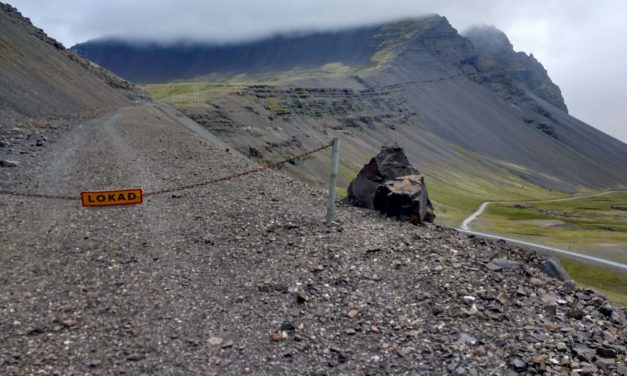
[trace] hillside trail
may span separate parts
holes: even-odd
[[[598,257],[579,252],[532,242],[522,240],[504,236],[472,230],[470,226],[472,222],[476,221],[485,211],[489,205],[501,203],[528,202],[559,202],[582,198],[586,198],[602,196],[608,194],[617,192],[619,191],[607,191],[598,193],[583,195],[578,195],[569,197],[546,200],[518,201],[506,202],[508,201],[488,201],[481,203],[477,210],[465,219],[458,229],[460,232],[494,240],[502,239],[516,246],[527,247],[538,251],[561,255],[581,260],[587,262],[612,268],[622,272],[627,273],[627,264]]]
[[[0,202],[0,243],[3,249],[0,253],[0,333],[1,347],[8,351],[11,335],[21,331],[47,332],[58,324],[77,322],[88,325],[83,333],[58,333],[63,339],[59,341],[38,337],[32,353],[21,358],[35,364],[48,354],[71,353],[74,358],[110,359],[107,366],[115,368],[114,359],[132,358],[153,350],[157,359],[173,369],[184,369],[175,349],[210,337],[231,321],[228,317],[231,294],[245,282],[238,275],[264,263],[254,257],[242,261],[225,263],[228,253],[206,251],[214,243],[233,241],[246,233],[248,225],[259,230],[282,219],[291,205],[295,216],[300,208],[323,218],[323,201],[315,208],[311,207],[311,194],[298,187],[309,200],[298,197],[279,199],[293,182],[271,178],[277,173],[265,172],[200,189],[147,197],[143,205],[105,208],[82,208],[79,201],[48,200],[3,196]],[[137,188],[151,191],[233,174],[256,166],[250,162],[214,146],[156,107],[147,105],[124,108],[98,119],[87,121],[69,130],[66,135],[34,161],[28,162],[3,180],[3,187],[21,191],[78,196],[81,190]],[[120,333],[120,337],[90,336],[89,332]],[[172,343],[167,354],[160,353],[163,343]],[[207,350],[202,360],[208,362],[212,355]]]
[[[335,226],[325,226],[326,193],[272,169],[196,189],[147,196],[143,205],[105,208],[82,208],[79,202],[0,195],[0,372],[9,375],[42,374],[54,375],[113,374],[205,375],[444,374],[467,368],[479,375],[503,374],[514,365],[511,360],[549,352],[550,345],[537,349],[510,334],[524,330],[550,334],[552,343],[573,341],[557,324],[548,330],[543,321],[543,296],[590,302],[585,308],[594,320],[572,322],[569,305],[555,306],[556,317],[580,336],[593,332],[596,321],[606,318],[615,343],[624,347],[625,312],[611,306],[595,291],[579,289],[542,274],[542,258],[534,253],[475,238],[435,225],[420,227],[390,219],[373,211],[339,205]],[[150,192],[230,175],[259,166],[193,132],[174,115],[155,105],[125,107],[108,115],[73,126],[31,158],[23,157],[20,167],[0,169],[0,186],[4,190],[78,196],[79,191],[138,187]],[[494,256],[508,259],[508,269],[494,270]],[[481,343],[482,352],[466,352],[468,341]],[[488,309],[499,296],[503,303],[496,311]],[[600,347],[600,340],[590,339],[591,346]]]

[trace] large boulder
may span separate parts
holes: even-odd
[[[348,200],[352,205],[378,210],[391,216],[417,224],[434,221],[435,217],[433,210],[423,178],[415,167],[410,164],[402,148],[395,143],[384,144],[378,155],[371,159],[369,163],[362,168],[358,175],[350,184],[348,190]]]
[[[435,218],[431,204],[429,200],[423,177],[420,175],[408,175],[384,182],[377,187],[373,201],[374,209],[403,221],[408,221],[416,225],[424,224],[424,222],[433,222]]]

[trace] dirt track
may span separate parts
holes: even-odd
[[[590,366],[608,373],[622,365],[626,342],[624,309],[598,310],[607,302],[591,290],[579,290],[543,275],[538,267],[541,260],[532,254],[460,235],[454,231],[432,226],[421,228],[389,220],[371,212],[341,206],[336,227],[324,227],[325,194],[272,170],[197,190],[151,197],[141,206],[87,210],[75,202],[0,197],[0,368],[4,374],[200,374],[204,375],[279,374],[503,374],[514,367],[537,368],[532,357],[539,353],[547,359],[543,365],[563,374],[584,361],[559,366],[548,362],[558,341],[601,346],[595,331],[597,320],[607,320],[604,329],[614,338],[608,344],[624,351],[609,363],[590,362]],[[3,189],[77,195],[79,190],[136,187],[151,191],[230,174],[250,168],[251,163],[215,147],[153,106],[130,107],[69,129],[35,158],[25,159],[20,167],[0,170]],[[569,317],[571,305],[557,305],[555,324],[548,328],[542,301],[547,294],[565,299],[594,318],[593,323]],[[494,270],[487,267],[495,255],[523,262],[512,270]],[[528,338],[548,332],[550,341],[535,346]]]

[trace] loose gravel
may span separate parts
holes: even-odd
[[[510,374],[627,375],[625,347],[627,339],[625,309],[614,306],[598,293],[544,276],[540,269],[541,257],[531,252],[509,248],[505,244],[476,239],[436,225],[422,227],[396,222],[371,211],[340,205],[335,226],[324,226],[326,194],[274,170],[190,191],[150,197],[140,206],[92,209],[80,207],[78,202],[0,197],[0,372],[9,375],[43,374],[50,375],[149,374],[172,375],[405,375],[505,375]],[[47,193],[77,193],[81,190],[134,187],[154,190],[232,174],[254,165],[205,141],[153,106],[137,106],[69,127],[34,157],[23,158],[17,168],[0,168],[0,188]]]

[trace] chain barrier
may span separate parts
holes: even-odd
[[[326,144],[302,154],[290,157],[280,161],[272,162],[263,166],[232,175],[213,179],[183,186],[163,189],[151,192],[146,192],[142,195],[145,197],[175,192],[192,189],[234,179],[271,169],[276,169],[287,163],[304,158],[313,154],[331,147],[333,144]],[[66,200],[80,200],[80,197],[72,196],[48,194],[44,194],[17,192],[4,190],[0,190],[0,195],[6,195],[19,197],[51,199]]]

